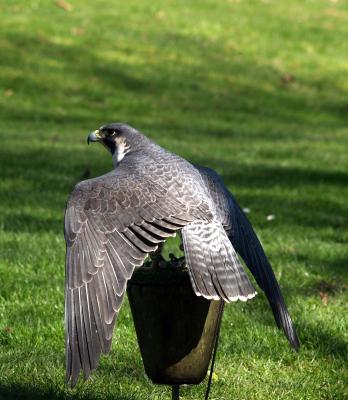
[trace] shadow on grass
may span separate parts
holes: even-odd
[[[101,399],[100,395],[85,394],[74,391],[70,394],[62,390],[61,391],[56,387],[50,389],[17,383],[9,384],[8,385],[0,383],[0,399],[3,400],[70,400],[75,399],[92,400]],[[120,394],[116,392],[115,394],[105,394],[101,397],[106,400],[137,400],[140,398],[134,395]]]
[[[348,121],[343,100],[345,92],[333,82],[323,81],[310,82],[302,81],[287,85],[281,84],[281,72],[270,65],[257,64],[254,59],[249,59],[245,56],[240,60],[232,54],[226,59],[226,49],[218,42],[211,43],[184,35],[167,35],[167,45],[177,52],[186,50],[188,59],[194,57],[196,61],[191,67],[187,62],[173,61],[166,53],[158,52],[158,60],[144,68],[117,62],[115,57],[101,59],[90,46],[78,44],[58,44],[50,37],[8,32],[6,39],[12,51],[5,52],[2,62],[9,67],[25,65],[27,74],[16,74],[6,85],[34,102],[33,108],[24,108],[11,101],[4,103],[2,113],[3,121],[31,123],[37,121],[59,124],[94,126],[97,119],[115,114],[115,105],[119,106],[121,114],[134,118],[131,113],[137,113],[137,119],[152,127],[173,127],[179,136],[186,137],[187,127],[203,136],[229,137],[240,134],[237,128],[230,127],[248,124],[251,128],[244,130],[243,135],[259,133],[261,128],[263,136],[277,140],[286,137],[299,138],[302,134],[298,128],[299,123],[304,128],[322,127],[326,124],[342,126]],[[124,51],[114,41],[111,52]],[[159,38],[153,37],[153,42],[160,47]],[[144,116],[150,112],[151,122]],[[52,101],[52,107],[47,107],[46,103]],[[164,110],[160,115],[157,110]]]
[[[236,169],[229,163],[220,160],[208,159],[210,160],[202,159],[200,163],[209,163],[212,167],[222,169],[224,179],[228,185],[236,181],[239,187],[241,185],[253,188],[261,187],[265,188],[275,185],[279,185],[288,188],[299,188],[305,186],[315,186],[320,184],[324,184],[330,186],[339,186],[346,187],[348,180],[348,173],[340,171],[334,172],[322,169],[308,169],[297,167],[285,166],[273,166],[254,163],[251,168],[240,170],[240,167]]]
[[[2,227],[4,231],[13,232],[42,233],[46,233],[51,232],[56,233],[60,231],[63,232],[63,219],[64,213],[62,208],[61,218],[53,217],[41,217],[28,213],[24,212],[12,213],[6,216],[3,221]]]
[[[35,370],[41,371],[39,376],[32,379],[32,381],[28,381],[28,375],[25,383],[21,379],[21,371],[16,374],[11,374],[10,379],[3,381],[0,376],[0,400],[70,400],[74,399],[89,400],[138,400],[142,399],[141,394],[151,390],[152,385],[148,379],[144,379],[144,372],[139,351],[135,352],[131,351],[125,351],[124,348],[117,352],[116,357],[114,352],[107,356],[103,355],[97,370],[93,372],[86,382],[81,374],[77,386],[72,389],[68,384],[64,383],[64,374],[52,375],[49,371],[46,382],[44,379],[45,370],[49,368],[45,364],[46,359],[54,371],[60,370],[64,364],[64,359],[59,359],[59,364],[51,364],[57,354],[52,354],[51,350],[46,353],[42,359],[34,359],[32,365]],[[21,368],[17,364],[14,369]],[[140,385],[142,389],[140,393],[139,389]]]
[[[306,270],[309,272],[315,272],[316,270],[325,271],[327,279],[333,281],[339,280],[338,287],[342,287],[342,290],[347,290],[348,286],[348,251],[346,254],[342,254],[339,256],[335,255],[335,257],[329,256],[320,256],[317,254],[309,257],[309,256],[301,253],[296,255],[297,260],[302,264],[306,264]],[[302,290],[304,294],[309,294],[313,292],[314,286],[301,286]]]
[[[297,323],[297,327],[300,337],[303,349],[313,351],[317,356],[327,360],[334,358],[341,361],[345,365],[348,358],[348,343],[340,336],[318,322],[318,323],[309,322],[304,319],[300,319]]]

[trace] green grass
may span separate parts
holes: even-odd
[[[281,285],[302,342],[299,354],[290,350],[283,335],[275,327],[270,310],[262,293],[249,304],[232,304],[226,307],[211,399],[348,399],[348,319],[347,315],[348,261],[348,40],[348,4],[344,1],[315,0],[278,2],[274,0],[128,1],[123,2],[75,0],[69,12],[47,0],[0,1],[0,177],[0,399],[169,399],[169,388],[155,386],[145,377],[128,305],[123,306],[110,357],[102,359],[100,367],[89,381],[72,390],[64,385],[64,336],[63,332],[64,246],[62,223],[65,201],[74,184],[89,171],[96,176],[110,169],[111,161],[101,146],[86,147],[87,133],[108,121],[126,121],[145,132],[160,144],[192,161],[216,168],[243,206],[251,209],[249,216],[262,240]],[[182,399],[202,399],[204,390],[203,386],[183,388]],[[265,220],[270,213],[277,217],[272,221]]]

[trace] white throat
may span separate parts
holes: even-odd
[[[130,146],[127,145],[125,141],[126,140],[116,140],[116,148],[114,153],[112,157],[114,167],[121,161],[130,150]]]

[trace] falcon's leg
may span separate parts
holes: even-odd
[[[179,236],[180,238],[180,242],[179,249],[184,252],[184,247],[182,235],[180,230]]]

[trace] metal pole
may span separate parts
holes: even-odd
[[[180,385],[173,385],[172,388],[172,400],[179,400],[179,395]]]
[[[212,359],[208,383],[205,396],[205,400],[208,400],[211,386],[213,373],[215,364],[215,360],[218,346],[218,343],[221,325],[224,307],[224,301],[220,300],[219,310],[218,313],[219,313],[218,318],[218,323],[217,328],[215,334],[215,341]]]

